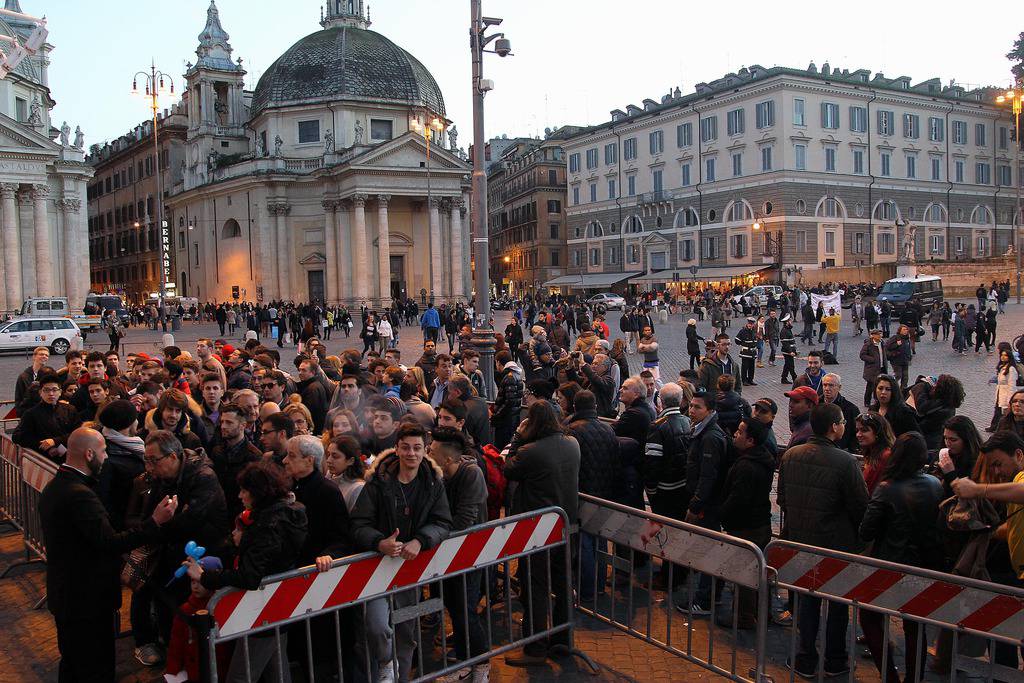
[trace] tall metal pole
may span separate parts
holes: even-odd
[[[1020,128],[1020,117],[1022,106],[1022,94],[1019,87],[1014,98],[1013,109],[1015,120],[1015,166],[1012,176],[1016,181],[1016,199],[1015,214],[1011,223],[1014,233],[1014,247],[1016,258],[1016,303],[1020,306],[1022,297],[1022,285],[1021,276],[1022,260],[1020,235],[1021,227],[1021,197],[1020,156],[1021,137]]]
[[[157,185],[156,212],[156,221],[159,246],[160,268],[159,274],[160,278],[160,300],[162,305],[166,298],[166,275],[165,270],[168,257],[163,224],[163,195],[157,124],[158,124],[158,84],[155,63],[151,63],[151,95],[153,118],[153,128],[154,160]]]
[[[484,26],[482,18],[482,0],[470,0],[471,12],[472,101],[473,123],[472,195],[471,218],[475,264],[474,278],[476,319],[474,323],[473,342],[481,354],[480,367],[484,372],[486,398],[493,399],[496,393],[494,381],[495,370],[494,357],[495,336],[490,324],[488,228],[486,220],[487,214],[486,179],[484,164],[484,92],[481,88]]]

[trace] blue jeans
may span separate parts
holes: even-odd
[[[602,561],[600,569],[601,573],[598,577],[597,550],[596,546],[597,538],[589,533],[580,532],[580,559],[579,582],[579,593],[581,601],[586,602],[592,601],[595,596],[595,580],[597,580],[596,593],[604,593],[605,563]]]
[[[838,333],[828,333],[826,337],[824,347],[824,351],[828,351],[831,345],[833,355],[838,359],[839,352],[838,351]]]

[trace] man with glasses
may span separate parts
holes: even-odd
[[[806,444],[789,448],[783,457],[779,472],[777,500],[785,514],[782,539],[855,554],[863,549],[857,533],[869,498],[859,464],[853,456],[837,446],[847,427],[841,408],[833,403],[814,407],[810,418],[813,434]],[[816,641],[820,623],[821,599],[800,595],[797,620],[799,645],[793,667],[798,676],[809,679],[816,676],[819,656]],[[849,671],[846,644],[848,609],[846,605],[831,602],[828,606],[825,633],[824,676],[829,677],[845,675]]]
[[[147,435],[144,458],[145,470],[152,485],[143,507],[144,517],[153,514],[159,503],[167,497],[177,497],[179,507],[175,516],[162,527],[157,566],[146,583],[133,593],[131,608],[131,626],[136,645],[135,654],[137,660],[145,666],[154,666],[163,660],[164,654],[160,641],[169,642],[174,605],[179,605],[188,597],[189,587],[185,581],[170,581],[182,558],[182,549],[189,540],[208,548],[216,547],[225,537],[230,529],[224,493],[216,475],[205,456],[186,451],[174,433],[164,430],[156,430]]]
[[[24,413],[13,436],[14,442],[21,446],[34,450],[57,462],[63,462],[68,437],[81,424],[77,411],[66,402],[61,402],[62,385],[59,375],[50,371],[39,374],[38,381],[40,401]]]
[[[260,437],[260,445],[262,446],[264,459],[281,466],[286,454],[287,442],[294,434],[294,424],[291,417],[281,411],[268,416],[263,422]]]
[[[285,394],[285,390],[287,381],[285,375],[281,371],[275,370],[269,370],[264,373],[258,385],[261,397],[264,402],[272,402],[278,405],[282,410],[288,402],[288,398]]]

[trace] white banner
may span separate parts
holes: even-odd
[[[837,313],[841,314],[842,309],[841,302],[841,294],[837,292],[829,295],[822,295],[811,293],[810,297],[812,309],[816,311],[819,301],[823,304],[824,311],[826,315],[829,313],[830,308],[834,308]]]

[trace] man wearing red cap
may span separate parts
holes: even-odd
[[[789,399],[789,413],[791,433],[790,447],[806,443],[813,433],[810,421],[810,414],[812,410],[819,402],[819,397],[817,392],[809,386],[801,386],[783,394]]]

